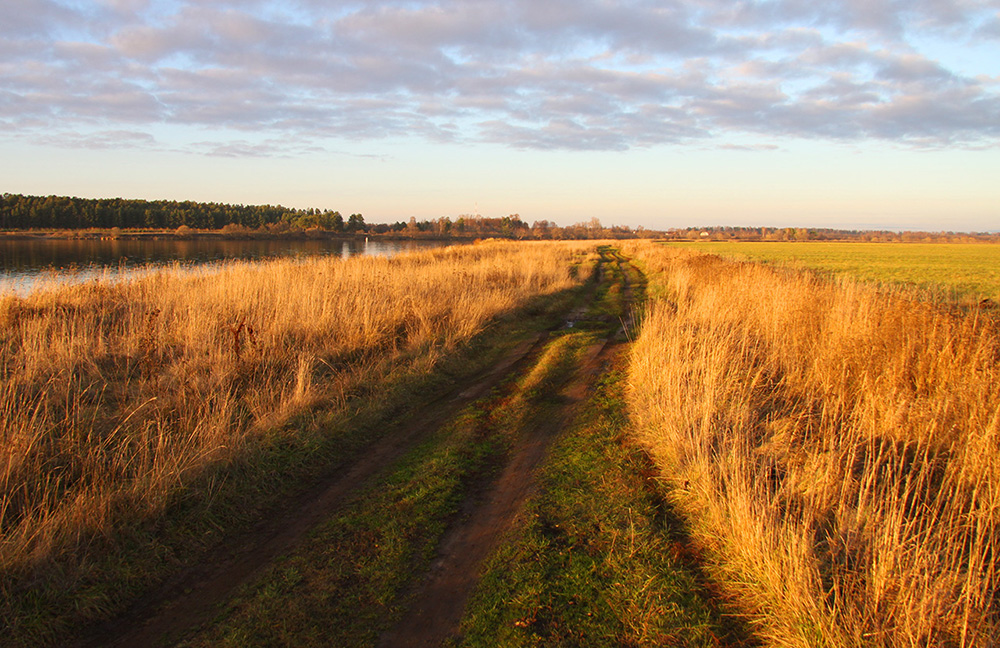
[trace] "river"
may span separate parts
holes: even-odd
[[[228,240],[204,238],[181,240],[166,237],[158,239],[0,239],[0,294],[13,292],[22,295],[52,283],[81,282],[100,277],[119,278],[150,268],[178,263],[183,266],[198,267],[219,263],[228,260],[260,260],[284,257],[335,256],[343,258],[358,255],[393,255],[402,252],[446,245],[438,241],[352,239],[348,240]]]

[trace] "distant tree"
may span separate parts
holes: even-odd
[[[350,215],[345,229],[349,232],[365,231],[366,227],[362,214],[359,213]]]
[[[537,220],[532,223],[531,227],[532,237],[539,239],[546,239],[551,238],[551,232],[552,224],[547,220]]]

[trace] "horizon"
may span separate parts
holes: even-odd
[[[909,229],[898,226],[881,226],[877,225],[856,227],[751,224],[745,225],[733,225],[722,223],[707,224],[705,223],[674,226],[658,229],[642,226],[634,227],[615,222],[605,222],[599,217],[592,217],[598,219],[604,229],[625,226],[634,232],[649,231],[668,233],[681,230],[756,229],[805,229],[803,230],[866,233],[878,233],[883,232],[898,233],[945,235],[989,235],[1000,234],[1000,229],[984,230],[945,230]],[[157,202],[192,202],[200,204],[213,204],[250,207],[262,207],[267,206],[297,211],[306,211],[313,208],[316,212],[341,213],[342,216],[351,214],[340,209],[321,206],[293,207],[276,202],[248,203],[227,203],[219,201],[204,202],[181,198],[132,198],[124,196],[106,196],[92,197],[51,194],[16,194],[12,192],[0,192],[0,195],[20,195],[25,197],[44,198],[51,197],[74,200],[113,200]],[[516,213],[492,216],[475,213],[465,213],[425,218],[409,216],[391,220],[371,220],[359,212],[354,212],[361,215],[365,220],[366,225],[390,225],[408,222],[411,217],[422,223],[433,222],[443,217],[453,222],[465,218],[501,219],[505,216],[515,217],[530,226],[536,220],[544,220],[556,227],[564,228],[588,225],[590,221],[559,222],[546,219],[526,220]],[[100,230],[107,228],[93,227],[88,229]]]
[[[997,232],[1000,207],[1000,3],[995,0],[839,1],[809,7],[793,0],[732,3],[716,0],[611,6],[603,2],[391,1],[325,6],[312,2],[212,2],[125,0],[17,0],[0,29],[0,190],[17,194],[279,205],[297,209],[329,208],[384,223],[478,213],[491,218],[517,213],[527,222],[549,220],[564,226],[598,217],[602,223],[659,230],[720,226],[940,232]]]

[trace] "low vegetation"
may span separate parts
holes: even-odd
[[[177,547],[205,548],[317,465],[347,465],[365,451],[412,400],[426,400],[450,361],[459,382],[473,364],[490,365],[500,337],[509,345],[522,317],[557,304],[574,321],[541,343],[536,331],[524,336],[537,348],[497,391],[419,436],[289,554],[277,560],[185,645],[369,645],[401,619],[458,509],[491,480],[527,430],[559,429],[527,510],[487,565],[453,645],[681,645],[754,644],[719,607],[711,582],[722,582],[763,642],[783,646],[973,647],[989,645],[1000,632],[996,547],[1000,534],[1000,325],[987,261],[969,263],[978,283],[947,294],[897,285],[940,282],[915,246],[884,245],[875,259],[846,244],[784,244],[817,255],[794,264],[759,263],[634,240],[615,249],[582,244],[493,242],[390,258],[319,259],[230,264],[212,272],[157,271],[123,283],[93,283],[0,298],[0,609],[15,645],[56,643],[73,623],[107,617],[164,569],[187,559]],[[567,399],[562,389],[621,323],[632,343],[583,403]],[[963,261],[992,249],[963,245]],[[866,267],[874,284],[830,273],[858,274]],[[912,270],[901,279],[876,259]],[[960,258],[942,245],[940,264]]]
[[[927,303],[902,290],[890,291],[844,279],[830,280],[799,271],[731,261],[686,250],[636,245],[631,248],[657,283],[629,369],[629,402],[640,436],[663,474],[675,486],[671,497],[721,571],[758,615],[762,634],[781,646],[988,646],[1000,633],[996,552],[1000,528],[1000,338],[995,317],[982,309],[961,310]]]
[[[848,276],[874,283],[915,286],[927,291],[926,298],[942,301],[978,301],[985,298],[1000,302],[1000,246],[995,243],[905,243],[819,242],[711,242],[674,244],[726,257],[780,264],[800,268],[809,268],[840,276]]]
[[[329,428],[307,423],[317,407],[362,420],[364,396],[378,397],[401,374],[423,374],[498,318],[580,283],[589,270],[576,271],[589,252],[577,244],[484,244],[388,258],[286,260],[257,264],[235,263],[207,273],[163,271],[120,283],[92,283],[0,300],[0,503],[0,598],[8,627],[22,637],[43,637],[59,629],[52,616],[101,617],[121,594],[115,588],[141,587],[147,575],[135,563],[115,559],[128,549],[152,561],[169,559],[170,548],[153,540],[169,532],[179,511],[195,509],[216,528],[226,526],[225,513],[212,507],[215,495],[237,491],[252,501],[263,487],[278,488],[270,471],[276,462],[307,461],[311,453],[348,451],[364,441],[359,437],[332,438]]]

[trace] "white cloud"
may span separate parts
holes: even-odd
[[[257,139],[215,143],[197,149],[225,155],[279,155],[285,142],[319,138],[423,137],[431,141],[490,141],[518,148],[599,149],[613,150],[714,140],[719,147],[743,133],[842,140],[877,138],[917,146],[981,146],[998,140],[1000,94],[986,73],[971,78],[920,52],[922,34],[961,43],[1000,31],[996,0],[757,0],[716,0],[613,3],[596,0],[511,1],[463,0],[349,3],[233,1],[150,3],[144,0],[103,0],[86,13],[46,0],[35,0],[0,29],[0,125],[41,141],[54,129],[86,133],[95,128],[113,132],[164,124],[255,133]],[[302,150],[288,143],[285,153]]]
[[[46,145],[71,148],[100,149],[148,148],[156,145],[156,140],[151,134],[139,131],[116,130],[87,133],[67,132],[58,132],[40,136],[36,138],[37,142]]]

